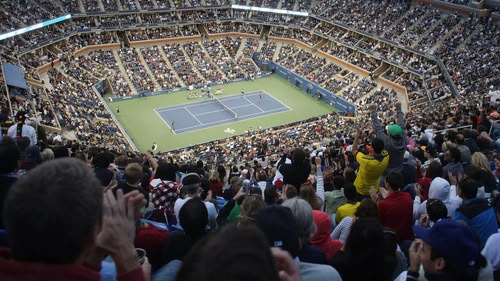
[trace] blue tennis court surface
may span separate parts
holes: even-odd
[[[208,99],[199,102],[154,109],[160,117],[175,134],[179,134],[239,121],[255,118],[291,110],[291,109],[263,91],[257,91],[238,95],[220,98],[219,101]],[[259,92],[262,92],[262,101],[259,97]]]

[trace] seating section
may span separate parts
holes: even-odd
[[[321,1],[299,0],[209,0],[167,1],[145,0],[132,1],[120,0],[81,0],[41,1],[25,0],[22,5],[15,1],[4,1],[0,3],[2,11],[0,29],[3,33],[51,19],[69,13],[86,15],[0,41],[1,61],[20,65],[25,69],[27,78],[50,82],[51,87],[33,87],[27,92],[11,88],[8,93],[1,86],[0,101],[1,107],[31,109],[40,124],[76,131],[77,135],[88,142],[110,140],[117,148],[125,144],[124,138],[113,136],[117,124],[100,122],[110,116],[90,87],[102,80],[108,81],[115,96],[128,96],[143,92],[162,90],[168,91],[186,86],[199,87],[207,82],[226,82],[233,79],[249,79],[261,73],[251,58],[255,52],[260,52],[260,59],[272,60],[324,87],[335,94],[359,105],[361,113],[368,102],[377,102],[382,109],[390,109],[390,102],[399,97],[394,91],[380,86],[375,81],[354,72],[329,59],[329,55],[365,70],[374,75],[405,87],[411,107],[420,108],[453,96],[454,91],[446,77],[450,76],[459,94],[484,93],[498,89],[499,65],[500,59],[498,55],[499,26],[488,17],[468,16],[446,13],[429,6],[411,5],[409,1],[353,1],[330,0]],[[232,4],[310,12],[313,16],[305,17],[223,8],[174,11],[154,9],[185,8]],[[165,43],[164,39],[193,36],[189,42]],[[469,1],[447,0],[448,4],[467,5]],[[281,43],[286,39],[293,39],[304,45]],[[229,32],[227,37],[214,39],[210,36]],[[48,72],[39,72],[40,68],[48,65]],[[251,38],[240,34],[257,35],[259,39]],[[144,44],[148,40],[157,40],[155,44]],[[147,13],[139,12],[146,9],[153,11]]]

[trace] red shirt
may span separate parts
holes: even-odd
[[[9,257],[9,251],[4,249],[0,253],[0,280],[5,281],[44,281],[48,280],[55,281],[101,281],[101,276],[99,272],[82,265],[66,264],[49,264],[26,262],[20,262],[8,259]],[[137,267],[137,268],[125,274],[117,276],[117,281],[146,281],[145,276],[141,267]]]
[[[413,240],[414,237],[412,229],[413,223],[413,200],[408,192],[395,191],[390,193],[384,200],[380,201],[378,208],[379,218],[382,225],[391,229],[396,232],[398,242],[405,240]]]

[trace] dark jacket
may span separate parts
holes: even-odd
[[[285,164],[286,156],[282,156],[284,157],[280,160],[281,165],[278,166],[278,170],[283,176],[283,184],[290,184],[296,187],[300,193],[300,186],[307,181],[311,170],[311,165],[306,161],[301,163],[297,163]]]
[[[484,247],[487,239],[493,234],[498,232],[498,225],[495,212],[489,205],[486,199],[473,198],[468,200],[463,203],[461,207],[457,209],[454,216],[454,220],[464,221],[467,225],[471,227],[479,236],[481,241],[481,247]]]
[[[119,183],[117,187],[113,189],[113,192],[116,196],[116,192],[118,189],[122,189],[124,194],[126,194],[135,190],[137,190],[145,196],[146,202],[145,207],[147,207],[149,203],[149,193],[145,191],[142,187],[134,187],[129,185],[125,182]]]
[[[385,145],[385,150],[387,150],[389,154],[389,163],[386,169],[385,174],[391,170],[400,170],[402,166],[404,161],[403,157],[406,150],[406,146],[408,145],[407,133],[404,119],[404,115],[400,110],[397,114],[397,124],[402,128],[402,133],[400,137],[395,137],[391,136],[386,133],[382,124],[378,117],[376,112],[371,112],[371,118],[376,130],[376,137],[382,139]]]

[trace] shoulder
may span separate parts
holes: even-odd
[[[208,210],[213,209],[215,210],[215,206],[214,204],[210,202],[204,201],[204,203]]]
[[[300,265],[300,271],[302,280],[327,280],[338,281],[342,280],[339,273],[333,267],[329,265],[317,264],[301,262]]]

